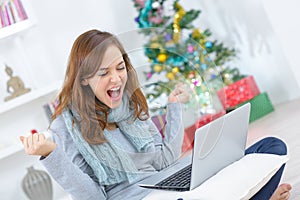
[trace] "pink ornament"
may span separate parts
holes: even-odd
[[[149,20],[149,22],[156,24],[160,24],[163,20],[162,18],[158,17],[150,17]]]
[[[189,79],[191,79],[195,77],[194,73],[190,73],[188,76]]]
[[[194,47],[192,45],[188,45],[187,50],[189,53],[193,53],[194,51]]]
[[[148,73],[147,74],[147,78],[151,78],[152,77],[152,73],[150,72]]]
[[[139,6],[143,8],[145,4],[145,0],[135,0],[135,1]]]
[[[198,86],[199,81],[197,80],[196,80],[192,83],[196,86]]]

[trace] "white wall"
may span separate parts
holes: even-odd
[[[209,28],[213,34],[213,38],[239,50],[239,58],[232,63],[232,67],[238,67],[242,73],[254,76],[261,91],[267,91],[274,105],[280,103],[294,99],[300,96],[299,84],[300,85],[298,65],[300,61],[297,58],[297,47],[299,29],[295,20],[299,14],[296,14],[297,0],[281,1],[270,1],[250,0],[246,1],[232,0],[225,1],[219,0],[210,0],[194,1],[182,0],[182,4],[186,10],[191,8],[203,10],[195,24],[195,26],[202,29]],[[38,26],[35,32],[35,38],[39,38],[48,57],[47,67],[53,69],[55,79],[62,79],[72,43],[78,35],[87,30],[93,28],[110,31],[117,34],[136,29],[137,25],[133,19],[138,15],[131,0],[123,1],[112,0],[108,1],[87,0],[83,2],[67,0],[63,1],[54,0],[50,1],[31,0],[32,5],[38,20]],[[37,57],[34,52],[32,56]]]
[[[219,0],[204,0],[200,3],[195,1],[191,3],[184,1],[190,8],[201,9],[202,13],[196,23],[211,30],[215,39],[239,50],[239,59],[232,63],[232,66],[239,68],[241,73],[245,74],[254,75],[256,81],[261,91],[266,91],[274,104],[280,103],[300,97],[299,82],[299,68],[296,74],[298,60],[291,57],[296,58],[298,53],[297,48],[300,40],[298,39],[297,34],[290,34],[296,29],[300,30],[299,26],[294,26],[298,23],[291,23],[300,15],[295,12],[291,12],[295,15],[290,14],[291,10],[289,8],[294,5],[297,9],[296,2],[292,3],[279,1],[273,5],[273,1],[247,0],[249,1],[229,0],[225,1]],[[267,13],[265,7],[269,9]],[[280,6],[283,9],[279,10]],[[278,18],[282,19],[279,22]]]
[[[133,19],[136,15],[135,10],[133,7],[133,3],[129,1],[122,1],[112,0],[108,1],[100,0],[92,0],[78,1],[66,0],[62,1],[58,0],[45,0],[47,1],[32,0],[32,6],[35,12],[36,17],[38,20],[38,25],[36,37],[40,37],[42,41],[41,45],[43,45],[48,54],[49,61],[49,65],[56,73],[56,78],[61,78],[62,80],[65,70],[67,61],[71,46],[77,36],[85,31],[94,28],[112,32],[116,34],[125,31],[131,30],[136,28]]]
[[[296,0],[287,0],[283,1],[279,0],[263,0],[263,4],[272,25],[274,31],[277,37],[289,64],[299,86],[300,84],[300,61],[299,56],[300,38],[299,40],[300,32],[300,20],[299,22],[300,15],[299,11],[300,7],[300,1]]]

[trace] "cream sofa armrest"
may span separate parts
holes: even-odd
[[[288,155],[282,156],[270,154],[248,154],[239,160],[226,167],[192,191],[182,192],[155,190],[143,199],[148,200],[163,200],[183,198],[185,200],[191,199],[208,200],[245,200],[250,198],[266,184],[270,179],[279,169],[282,165],[288,161]]]

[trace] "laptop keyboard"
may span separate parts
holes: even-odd
[[[167,188],[177,190],[189,190],[190,183],[191,177],[191,172],[192,164],[190,164],[177,172],[168,177],[155,185],[162,188]]]

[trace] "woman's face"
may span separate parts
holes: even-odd
[[[123,59],[122,54],[116,46],[112,45],[107,48],[104,54],[104,56],[100,67],[96,74],[91,78],[87,80],[88,83],[95,95],[100,101],[106,105],[111,108],[115,108],[120,105],[122,101],[122,97],[127,80],[127,72],[125,63]]]

